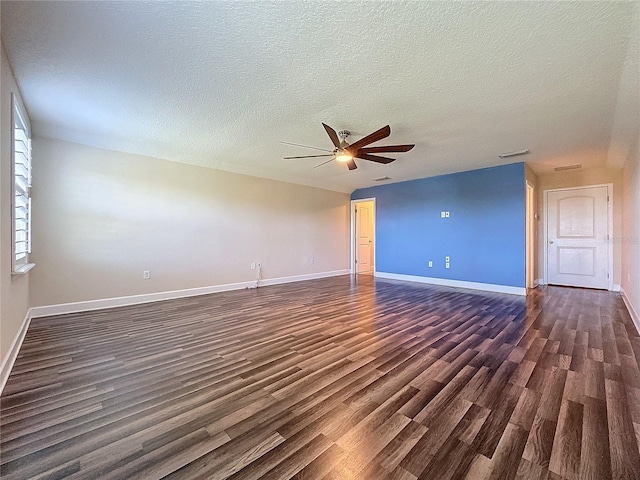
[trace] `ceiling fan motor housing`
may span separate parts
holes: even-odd
[[[345,139],[350,135],[350,131],[346,130],[340,130],[339,132],[338,130],[338,135],[343,142],[347,140]]]

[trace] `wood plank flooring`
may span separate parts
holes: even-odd
[[[640,479],[640,338],[619,296],[611,292],[555,287],[536,289],[527,298],[374,279],[370,276],[347,276],[34,320],[0,401],[1,473],[3,480],[56,478],[145,479],[422,479],[520,479],[577,480]]]

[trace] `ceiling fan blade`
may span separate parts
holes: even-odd
[[[297,156],[283,157],[283,159],[298,159],[305,158],[324,157],[329,157],[329,156],[333,157],[335,155],[331,154],[324,154],[320,155],[313,155],[301,156]]]
[[[293,143],[281,141],[278,143],[289,145],[297,146],[305,148],[313,149],[328,152],[332,152],[332,150],[325,149],[316,147]]]
[[[313,167],[314,169],[326,164],[334,160],[333,158],[331,159],[326,161],[320,164]]]
[[[346,161],[349,170],[353,170],[357,169],[357,166],[354,160],[353,159]]]
[[[391,132],[390,126],[388,125],[367,136],[349,145],[349,150],[353,152],[356,151],[365,146],[380,140],[389,136]]]
[[[408,152],[416,146],[407,144],[405,145],[396,145],[382,146],[362,148],[358,150],[358,153],[376,153],[399,152]]]
[[[329,126],[323,123],[322,124],[330,138],[332,142],[336,148],[341,148],[340,141],[338,136],[335,130]]]
[[[357,156],[355,157],[362,159],[371,161],[383,164],[387,164],[392,162],[396,160],[395,159],[373,155],[368,154],[364,153],[359,153],[362,151],[359,151]]]

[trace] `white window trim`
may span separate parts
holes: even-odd
[[[31,129],[28,116],[26,114],[26,110],[20,101],[18,96],[12,93],[11,126],[11,180],[12,184],[11,189],[11,240],[12,244],[11,253],[11,272],[16,275],[25,274],[36,265],[29,262],[29,255],[31,252],[31,240],[32,236],[31,227],[31,196],[28,192],[27,233],[27,251],[25,256],[19,260],[16,257],[16,180],[15,174],[16,164],[16,130],[15,126],[17,120],[16,115],[19,115],[21,122],[25,126],[25,131],[28,141],[28,185],[27,187],[30,191],[31,185]]]

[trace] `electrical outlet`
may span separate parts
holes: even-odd
[[[428,267],[431,268],[433,267],[433,261],[429,261],[428,263]]]
[[[450,263],[446,262],[448,263],[445,263],[445,268],[448,269],[450,268]]]
[[[445,256],[445,262],[448,262],[446,263],[450,262],[450,258],[449,256]]]
[[[143,279],[150,279],[150,271],[146,270],[144,271],[143,272]]]
[[[255,270],[256,268],[256,264],[255,262],[251,262],[250,267],[251,270]]]

